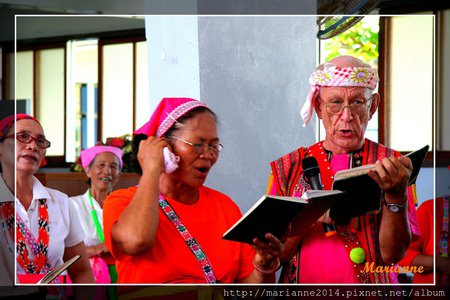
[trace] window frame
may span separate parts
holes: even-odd
[[[145,36],[133,36],[135,37],[122,38],[124,37],[112,38],[99,38],[98,41],[98,94],[98,140],[103,140],[103,133],[102,135],[103,127],[103,62],[103,47],[110,45],[120,44],[125,43],[132,43],[132,51],[133,55],[132,59],[133,71],[132,70],[133,77],[132,79],[133,81],[132,104],[133,106],[132,110],[133,114],[132,121],[132,127],[134,131],[136,128],[136,90],[137,86],[136,81],[136,64],[137,60],[136,49],[136,43],[141,42],[146,40]]]
[[[102,92],[102,74],[103,70],[102,57],[102,46],[123,43],[133,43],[133,116],[132,121],[134,130],[136,127],[136,119],[135,121],[136,112],[136,43],[141,42],[146,40],[145,35],[145,29],[136,29],[134,30],[128,30],[112,32],[97,33],[81,35],[62,36],[62,37],[36,39],[30,40],[17,41],[17,51],[33,51],[33,97],[34,101],[32,114],[36,115],[36,61],[36,51],[50,49],[63,48],[65,60],[64,69],[64,92],[65,96],[64,101],[64,114],[67,107],[67,103],[66,99],[67,95],[67,41],[74,40],[94,38],[98,39],[98,119],[98,123],[97,132],[98,140],[102,140],[102,107],[103,103]],[[65,117],[64,126],[64,154],[59,156],[46,156],[47,163],[46,167],[53,168],[69,168],[73,162],[66,162],[66,134],[67,120]],[[2,98],[6,99],[6,53],[14,53],[14,47],[9,43],[2,44],[2,72],[3,76],[2,85]]]
[[[441,75],[436,70],[436,66],[439,62],[440,56],[445,54],[441,53],[440,54],[439,39],[443,36],[438,34],[441,29],[439,19],[436,20],[435,45],[434,49],[435,61],[434,75],[435,79],[435,94],[436,100],[432,104],[432,110],[436,111],[436,115],[433,115],[431,121],[436,125],[432,127],[432,134],[434,135],[432,148],[433,150],[428,152],[423,164],[424,167],[448,167],[450,164],[450,151],[446,150],[437,149],[439,142],[443,137],[442,135],[435,135],[439,132],[434,132],[435,128],[438,130],[441,118],[440,113],[441,113],[440,104],[443,100],[441,96],[438,92],[442,83]],[[389,83],[386,79],[386,73],[388,69],[389,62],[389,58],[386,54],[389,48],[391,22],[392,22],[390,17],[380,17],[379,46],[379,67],[378,65],[380,81],[379,92],[382,99],[387,99],[386,96],[390,87]],[[386,106],[386,101],[381,101],[379,108],[379,116],[384,116],[378,120],[379,131],[378,133],[380,143],[386,144],[386,130],[387,125]],[[436,11],[432,13],[438,18],[438,15]],[[406,150],[403,154],[408,154]]]
[[[66,102],[66,98],[67,90],[66,86],[67,82],[67,53],[66,44],[63,42],[58,42],[54,42],[34,45],[29,45],[21,46],[17,45],[17,51],[33,51],[33,109],[32,113],[35,117],[37,114],[37,106],[38,101],[37,96],[37,58],[37,51],[41,50],[58,49],[63,49],[64,53],[64,88],[63,86],[64,94],[64,108],[62,113],[65,113],[67,105]],[[52,156],[46,156],[46,167],[58,167],[60,168],[69,167],[71,163],[67,163],[65,160],[66,147],[66,143],[64,142],[63,147],[64,151],[64,155]],[[64,117],[64,123],[63,138],[65,142],[66,139],[66,125],[67,121]]]

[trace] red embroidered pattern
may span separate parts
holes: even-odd
[[[323,185],[325,190],[331,189],[332,183],[334,179],[334,175],[331,169],[328,156],[326,151],[323,147],[323,142],[319,142],[307,148],[300,148],[287,155],[271,163],[271,168],[278,186],[278,194],[292,196],[296,187],[301,195],[305,191],[301,189],[309,187],[303,187],[301,180],[302,176],[301,160],[307,156],[312,156],[316,158],[318,162]],[[354,238],[350,239],[345,227],[340,229],[345,235],[339,235],[344,245],[353,241],[362,247],[366,253],[366,260],[370,262],[375,262],[376,265],[382,265],[381,256],[379,252],[378,238],[379,216],[375,214],[368,214],[358,218],[358,231],[364,232],[365,239],[362,241],[358,241]],[[394,151],[380,144],[365,139],[362,151],[354,153],[352,160],[356,163],[352,167],[369,164],[387,157],[394,156],[398,157],[400,153]],[[300,247],[298,253],[292,257],[289,264],[283,268],[280,280],[282,282],[299,283],[299,275]],[[370,279],[366,276],[357,277],[361,283],[389,283],[388,274],[384,273],[376,274],[369,274]],[[358,268],[355,268],[355,274],[357,274]]]
[[[443,216],[441,234],[439,242],[439,256],[444,257],[448,257],[448,236],[449,220],[450,200],[450,196],[443,196]],[[449,277],[446,273],[437,273],[436,277],[439,286],[448,286]]]
[[[17,241],[17,261],[26,273],[38,274],[49,269],[49,265],[47,263],[47,256],[49,240],[49,228],[48,207],[45,199],[38,199],[39,204],[38,213],[38,239],[36,240],[21,218],[17,214],[17,225],[16,229]]]

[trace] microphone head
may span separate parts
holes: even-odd
[[[308,178],[312,177],[317,176],[320,174],[320,171],[317,160],[313,157],[307,157],[302,160],[302,166],[305,177]]]

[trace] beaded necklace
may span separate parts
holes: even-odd
[[[442,197],[443,201],[443,216],[441,234],[439,244],[439,256],[444,257],[448,257],[448,238],[449,220],[450,200],[450,196],[444,196]],[[439,276],[437,276],[438,280],[437,280],[439,285],[444,286],[444,285],[448,285],[448,275],[444,274],[439,274]]]
[[[191,251],[197,259],[201,267],[207,283],[210,284],[214,283],[218,283],[210,262],[198,243],[183,224],[178,216],[172,208],[166,199],[160,194],[159,197],[159,204],[161,208],[166,215],[178,231]]]
[[[443,218],[442,225],[441,236],[439,244],[439,255],[443,257],[448,257],[448,237],[449,219],[450,197],[450,196],[444,196],[443,199]]]

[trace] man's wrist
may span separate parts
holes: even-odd
[[[395,213],[399,213],[406,209],[407,207],[407,200],[402,203],[389,202],[388,200],[384,199],[383,198],[383,203],[386,208],[391,212]]]

